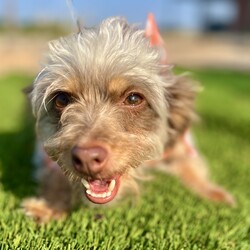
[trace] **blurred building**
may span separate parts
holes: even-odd
[[[161,20],[163,20],[162,27],[169,29],[195,31],[209,31],[232,30],[250,30],[250,0],[165,0],[163,6],[161,13]]]

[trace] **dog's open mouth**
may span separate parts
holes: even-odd
[[[91,202],[99,204],[104,204],[114,199],[118,191],[120,184],[120,176],[117,176],[111,179],[101,179],[103,180],[95,179],[91,179],[87,180],[83,179],[81,181],[85,188],[86,188],[86,192],[85,194],[86,196]]]

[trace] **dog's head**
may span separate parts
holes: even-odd
[[[151,46],[143,31],[131,26],[124,20],[120,18],[111,18],[102,22],[98,28],[81,30],[81,33],[71,35],[50,43],[50,49],[46,65],[35,80],[31,97],[33,110],[37,120],[37,133],[49,156],[77,181],[82,182],[86,188],[86,194],[89,200],[96,203],[106,203],[114,198],[121,184],[130,179],[134,169],[146,161],[160,157],[165,147],[174,141],[174,138],[186,128],[191,118],[192,103],[194,95],[192,88],[181,78],[174,77],[167,68],[160,63],[160,50]]]

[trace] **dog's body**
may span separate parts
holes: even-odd
[[[150,45],[150,39],[146,37],[144,31],[136,29],[121,18],[109,18],[101,23],[100,27],[93,29],[85,29],[80,32],[50,43],[50,52],[45,66],[34,82],[33,90],[30,94],[33,111],[36,117],[38,138],[51,160],[44,154],[42,158],[48,161],[46,165],[56,166],[44,168],[41,175],[41,199],[29,199],[24,202],[24,208],[28,214],[42,221],[46,221],[52,218],[59,218],[69,211],[75,201],[79,201],[85,196],[93,203],[103,204],[120,198],[129,190],[138,190],[136,179],[140,177],[142,168],[157,168],[177,176],[197,193],[212,200],[223,201],[232,204],[234,199],[226,192],[209,181],[202,160],[192,146],[187,142],[186,138],[189,134],[189,128],[195,116],[194,103],[197,87],[191,80],[184,76],[177,76],[173,75],[169,66],[163,64],[161,60],[161,48]]]

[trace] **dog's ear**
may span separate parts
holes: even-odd
[[[170,144],[175,142],[178,137],[184,134],[186,130],[190,127],[191,122],[197,119],[197,117],[194,106],[195,102],[196,95],[199,90],[199,85],[188,77],[187,75],[181,75],[179,76],[173,76],[173,83],[168,87],[166,91],[166,97],[168,105],[168,122],[169,130]]]
[[[194,105],[196,94],[199,89],[198,84],[193,82],[187,75],[174,76],[170,71],[162,73],[165,74],[172,74],[167,77],[170,77],[172,82],[166,89],[166,97],[168,105],[168,111],[169,113],[168,120],[170,144],[175,142],[175,141],[179,136],[183,135],[190,125],[191,122],[197,117],[194,110]],[[166,49],[164,41],[160,34],[153,14],[149,13],[147,20],[145,31],[145,36],[149,38],[151,46],[155,46],[159,48],[160,52],[160,63],[163,65],[169,65]]]
[[[23,89],[22,90],[23,93],[25,94],[29,101],[30,101],[31,97],[31,93],[32,93],[34,87],[32,83],[31,85],[28,86]]]

